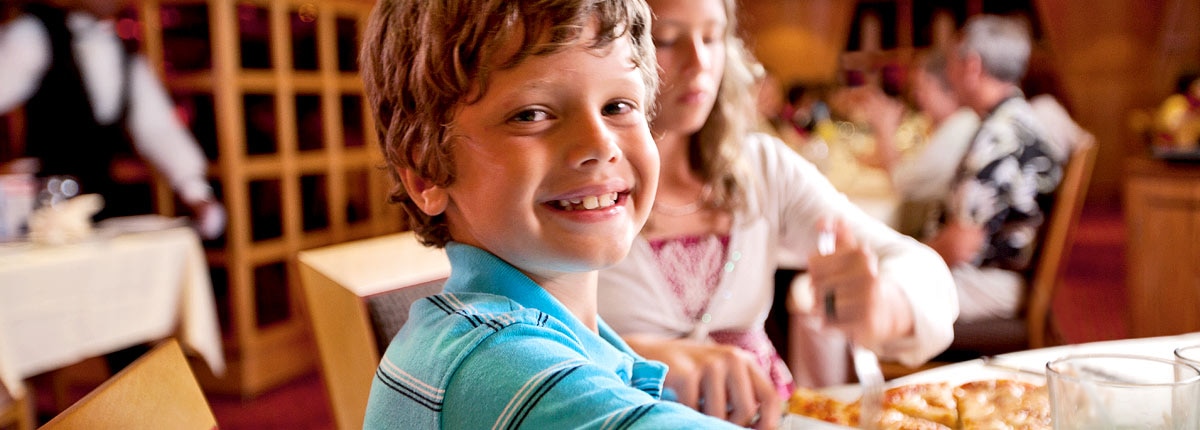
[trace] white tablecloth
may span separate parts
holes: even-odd
[[[1012,377],[1025,379],[1043,384],[1047,383],[1044,375],[1047,362],[1069,355],[1107,353],[1138,355],[1174,360],[1173,350],[1180,347],[1200,344],[1200,332],[1180,335],[1107,341],[1043,348],[998,355],[986,363],[982,360],[972,360],[939,367],[905,376],[889,382],[889,387],[909,383],[945,381],[953,382]]]
[[[80,243],[57,246],[6,244],[0,248],[0,380],[15,397],[23,392],[22,379],[140,343],[161,339],[177,334],[182,344],[202,357],[216,375],[224,374],[225,364],[212,288],[202,247],[196,234],[190,228],[180,228],[93,238]]]

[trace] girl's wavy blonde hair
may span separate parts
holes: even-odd
[[[650,10],[643,0],[380,0],[370,16],[360,57],[366,96],[375,116],[378,137],[394,183],[390,191],[390,201],[401,205],[408,225],[425,245],[442,247],[451,239],[444,214],[431,216],[421,211],[406,191],[400,179],[400,169],[410,169],[437,186],[449,186],[455,179],[447,129],[458,106],[478,101],[487,91],[489,73],[514,67],[530,56],[547,55],[579,42],[587,26],[596,24],[598,31],[593,40],[587,42],[590,49],[603,50],[617,40],[628,37],[633,49],[633,60],[646,81],[646,106],[653,106],[658,84],[653,46],[650,35]],[[519,48],[513,53],[514,42]]]
[[[741,149],[747,134],[751,131],[756,119],[754,84],[761,67],[751,54],[738,34],[736,0],[724,0],[727,23],[724,36],[726,58],[723,74],[714,106],[702,128],[691,137],[689,144],[690,167],[701,175],[707,193],[703,197],[706,207],[733,211],[745,208],[748,176],[742,158]]]

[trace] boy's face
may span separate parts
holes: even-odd
[[[589,51],[578,43],[553,54],[528,57],[515,68],[492,71],[487,93],[475,103],[459,108],[449,129],[456,176],[452,185],[438,190],[447,196],[445,211],[453,240],[486,249],[539,281],[568,273],[586,272],[606,267],[622,260],[648,216],[656,189],[659,158],[646,122],[645,87],[642,76],[632,61],[632,48],[627,38],[620,38],[606,52]],[[582,36],[585,43],[592,39],[592,29]]]

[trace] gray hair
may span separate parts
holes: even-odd
[[[983,69],[987,74],[999,80],[1015,84],[1020,82],[1026,70],[1031,52],[1031,38],[1027,21],[1020,18],[994,15],[978,15],[969,19],[961,31],[959,50],[960,54],[975,53],[980,56]]]

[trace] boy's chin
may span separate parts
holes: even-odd
[[[560,259],[562,271],[567,272],[585,272],[605,269],[615,265],[625,258],[631,248],[630,243],[623,246],[611,246],[600,249],[595,248],[579,250],[565,250],[549,257]]]

